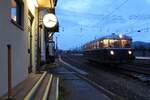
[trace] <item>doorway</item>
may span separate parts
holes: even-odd
[[[33,57],[32,52],[32,35],[33,37],[32,32],[32,26],[34,17],[33,17],[32,13],[28,10],[28,33],[29,33],[28,37],[29,41],[28,39],[29,43],[28,49],[29,59],[29,63],[28,72],[31,73],[32,71],[33,64],[32,59],[32,55]]]

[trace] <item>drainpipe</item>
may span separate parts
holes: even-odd
[[[11,45],[7,45],[8,53],[8,99],[12,98],[13,94],[12,87],[12,50]]]

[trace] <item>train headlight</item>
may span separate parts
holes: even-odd
[[[112,49],[110,52],[111,55],[114,55],[114,51]]]
[[[132,53],[132,51],[129,50],[128,53],[130,56]]]

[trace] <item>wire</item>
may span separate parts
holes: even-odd
[[[125,34],[131,34],[132,33],[145,31],[149,32],[150,27],[144,27],[146,28],[142,28],[135,30],[131,31]]]
[[[128,2],[130,0],[126,0],[122,3],[111,12],[106,15],[107,17],[112,15],[112,14],[118,10]],[[102,19],[103,21],[103,25],[104,23],[105,18],[106,19],[105,15]]]
[[[130,0],[126,0],[122,3],[111,12],[106,16],[109,16],[111,15],[118,10],[128,2]]]
[[[108,16],[110,16],[120,9],[120,8],[126,4],[129,0],[126,0],[124,1],[118,6],[113,10],[105,16],[103,18],[104,21]],[[102,28],[97,26],[98,25],[94,26],[96,25],[92,26],[87,25],[83,25],[77,24],[80,26],[80,30],[82,33],[84,29],[88,29],[90,28],[94,29],[92,28],[98,29]],[[98,16],[102,16],[102,14],[98,14],[86,13],[82,13],[73,11],[69,11],[65,10],[69,13],[76,14],[82,15],[80,14],[85,15]],[[150,29],[149,27],[147,28],[143,28],[139,29],[140,31],[141,29],[141,31]],[[135,30],[137,31],[132,31],[126,33],[129,34],[132,32],[136,32],[139,30]],[[64,27],[63,30],[64,32]],[[106,18],[106,16],[107,16],[107,17]]]

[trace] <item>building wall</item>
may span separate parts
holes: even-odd
[[[11,22],[11,0],[1,0],[0,3],[0,96],[4,95],[7,91],[7,66],[7,46],[8,44],[11,45],[12,49],[12,76],[13,84],[12,82],[13,87],[15,86],[27,78],[28,74],[28,68],[30,64],[29,62],[30,60],[30,55],[28,52],[30,42],[28,28],[28,15],[29,11],[31,12],[34,18],[31,30],[32,28],[32,67],[33,65],[32,69],[34,73],[36,71],[37,61],[37,42],[38,24],[38,19],[37,14],[38,16],[38,10],[37,10],[32,1],[34,0],[23,0],[24,4],[24,28],[23,30]],[[42,60],[45,60],[44,56],[44,50],[46,49],[42,49]],[[41,35],[42,37],[42,39],[40,40],[44,41],[44,29]],[[43,41],[42,44],[42,48],[46,47],[45,46]]]
[[[32,71],[35,72],[36,70],[37,62],[36,64],[37,60],[37,29],[38,31],[37,27],[38,29],[37,23],[38,25],[38,20],[37,13],[38,15],[37,11],[38,12],[36,7],[34,5],[32,1],[33,0],[23,0],[27,2],[27,7],[28,9],[27,10],[31,12],[34,18],[33,17],[32,31],[32,52],[31,50],[32,54]],[[28,55],[28,62],[29,60],[29,53]],[[28,44],[30,44],[29,41],[29,39],[28,40]],[[28,33],[28,38],[30,37]],[[26,16],[28,16],[27,14]],[[29,45],[28,46],[29,49]]]
[[[36,26],[37,22],[36,20],[38,19],[34,18],[32,29],[33,30],[32,33],[32,52],[31,50],[32,54],[32,67],[33,65],[32,71],[35,72],[36,71],[37,61],[37,27],[36,29],[37,25]]]
[[[28,72],[28,48],[27,44],[28,40],[28,33],[25,32],[19,28],[11,22],[11,0],[1,0],[0,7],[0,96],[7,92],[7,56],[7,46],[9,43],[12,47],[12,74],[13,86],[15,86],[19,83],[23,81],[23,80],[27,78]],[[26,25],[27,23],[25,19],[25,30],[26,32]],[[27,8],[25,8],[25,12],[23,13],[27,13]],[[25,7],[26,7],[26,2],[24,3]],[[26,17],[25,18],[26,20]]]

